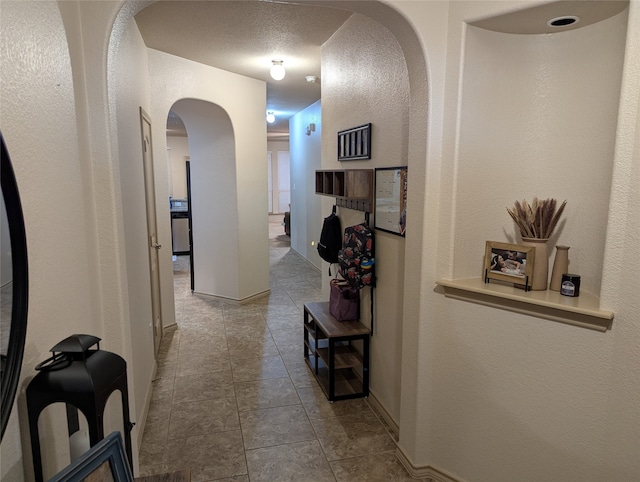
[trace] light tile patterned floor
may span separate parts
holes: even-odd
[[[404,481],[413,480],[395,458],[395,442],[364,399],[328,402],[303,360],[302,342],[303,338],[302,317],[304,302],[321,300],[321,275],[315,268],[289,248],[289,237],[284,235],[281,216],[270,216],[270,274],[271,292],[268,297],[241,305],[191,293],[189,286],[188,257],[180,257],[174,264],[174,277],[177,329],[164,336],[158,372],[140,454],[141,477],[190,468],[193,482],[220,481],[281,482]]]

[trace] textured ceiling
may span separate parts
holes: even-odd
[[[320,64],[321,45],[345,22],[352,12],[333,8],[259,1],[228,1],[210,0],[206,1],[160,1],[152,4],[139,12],[135,18],[145,43],[147,47],[267,82],[267,109],[276,112],[277,122],[268,126],[268,133],[272,136],[288,132],[288,118],[321,98],[320,83],[308,83],[304,77],[310,75],[321,77]],[[268,74],[273,59],[282,59],[287,73],[282,81],[274,81]],[[180,130],[180,120],[174,118],[169,120],[172,128]]]
[[[321,77],[320,63],[321,45],[348,19],[352,12],[331,7],[282,3],[266,0],[212,0],[188,1],[156,1],[139,12],[135,18],[147,47],[267,82],[267,109],[275,112],[278,120],[266,128],[270,137],[288,134],[288,118],[320,99],[320,83],[307,83],[304,77],[310,75]],[[504,33],[527,34],[545,34],[580,28],[617,14],[628,5],[628,0],[595,1],[591,0],[561,0],[514,11],[503,15],[470,21],[471,25]],[[547,27],[547,21],[553,17],[572,15],[581,17],[578,23],[560,28]],[[273,81],[269,75],[271,60],[283,60],[288,75],[281,81]],[[184,129],[178,116],[169,115],[168,128],[177,132]]]

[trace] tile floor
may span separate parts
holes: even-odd
[[[303,304],[309,301],[321,301],[321,274],[289,247],[289,237],[285,236],[281,216],[270,216],[270,296],[241,305],[191,293],[189,286],[188,257],[180,257],[174,264],[174,276],[177,328],[163,337],[158,372],[140,454],[140,476],[190,469],[193,482],[216,481],[272,482],[351,481],[414,481],[395,458],[395,441],[364,399],[328,402],[303,360],[302,342],[303,338],[302,318]]]

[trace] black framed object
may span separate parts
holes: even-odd
[[[72,463],[48,481],[51,482],[128,482],[133,482],[133,478],[123,447],[122,439],[119,432],[113,432],[91,448]]]
[[[363,125],[338,132],[338,138],[337,136],[338,145],[337,147],[338,161],[371,159],[371,123]]]
[[[1,168],[0,177],[3,200],[6,216],[10,241],[12,281],[7,283],[12,291],[6,299],[11,301],[11,306],[5,309],[11,313],[9,333],[2,332],[2,339],[9,339],[5,350],[3,346],[1,357],[1,367],[0,380],[1,404],[0,413],[1,425],[0,440],[4,433],[9,419],[17,390],[24,351],[27,325],[28,297],[28,270],[26,237],[23,213],[16,179],[9,155],[2,134],[0,133],[1,152],[0,157]],[[3,255],[8,247],[2,246]]]
[[[395,167],[375,168],[375,223],[374,228],[401,236],[405,236],[406,230],[407,180],[407,166]]]

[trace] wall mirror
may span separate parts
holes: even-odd
[[[0,384],[1,408],[0,406],[1,427],[0,440],[4,434],[15,398],[19,380],[24,351],[27,323],[28,289],[28,273],[26,239],[24,221],[17,183],[2,133],[0,133],[1,152],[0,157],[1,166],[0,177],[2,192],[0,239],[1,306],[0,319],[0,355],[1,359]]]

